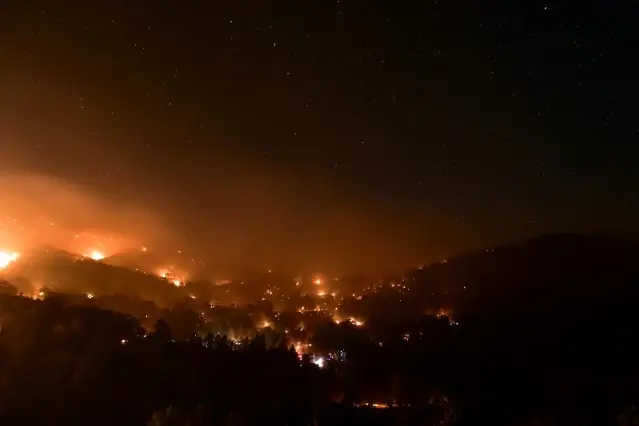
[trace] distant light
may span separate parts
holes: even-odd
[[[321,278],[317,278],[313,281],[315,285],[321,285],[322,283],[322,282]]]
[[[389,408],[388,404],[382,403],[372,403],[370,406],[377,409],[385,409]]]
[[[86,297],[89,299],[93,299],[94,298],[94,294],[89,292],[90,293],[86,293]]]
[[[142,252],[147,252],[148,248],[145,246],[144,245],[141,249]]]
[[[123,345],[127,343],[127,339],[122,339],[121,342],[122,346]]]
[[[325,359],[322,357],[315,357],[313,361],[313,363],[319,367],[320,368],[324,368],[325,364]]]
[[[323,291],[319,291],[317,294],[317,296],[322,297],[324,297],[326,294],[326,292],[322,290]]]
[[[172,282],[174,286],[179,287],[183,286],[182,285],[182,282],[178,279],[174,279]]]

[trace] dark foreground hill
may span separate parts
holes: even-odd
[[[457,310],[460,323],[458,362],[459,396],[479,423],[491,421],[497,405],[506,420],[510,412],[542,411],[561,405],[570,413],[571,418],[604,416],[637,397],[635,384],[639,382],[639,349],[635,339],[639,331],[639,317],[636,309],[639,280],[639,246],[632,242],[595,237],[568,235],[542,236],[519,244],[510,245],[460,257],[419,271],[415,278],[424,285],[418,297],[444,293],[440,300]]]
[[[548,235],[515,244],[488,249],[480,252],[465,255],[415,271],[410,276],[415,298],[432,301],[436,305],[451,308],[461,315],[474,315],[499,310],[507,312],[568,311],[600,309],[608,310],[618,306],[637,296],[639,277],[639,243],[600,237],[577,235]]]
[[[455,405],[460,424],[594,424],[614,424],[618,415],[639,402],[639,344],[639,316],[636,312],[639,250],[634,243],[609,239],[569,235],[544,237],[463,256],[407,274],[406,285],[389,287],[350,299],[369,315],[359,328],[346,321],[337,326],[326,316],[326,341],[339,343],[334,349],[342,359],[322,370],[307,360],[304,366],[290,349],[265,350],[263,340],[246,348],[214,344],[221,336],[203,341],[193,338],[183,342],[167,325],[144,337],[130,317],[62,302],[56,296],[42,301],[7,296],[0,317],[0,377],[0,418],[2,424],[145,424],[153,412],[174,405],[189,411],[201,404],[225,414],[233,410],[256,417],[244,424],[311,424],[301,414],[326,413],[326,404],[336,400],[352,409],[351,402],[377,400],[431,406],[440,392]],[[25,258],[15,265],[14,273],[53,272],[57,283],[67,278],[81,292],[97,288],[108,293],[150,292],[141,299],[169,292],[191,291],[155,277],[131,270],[62,255]],[[427,307],[452,307],[455,321],[419,317]],[[214,331],[218,321],[240,310],[210,307],[212,321],[204,325]],[[296,317],[289,327],[283,316],[272,315],[273,326],[292,329],[296,339],[302,339],[294,329],[300,318]],[[381,315],[381,325],[367,319],[383,312],[375,308],[374,299],[386,300],[389,315]],[[322,348],[317,326],[312,342],[314,348]],[[443,424],[405,421],[384,424]],[[131,325],[126,335],[118,334],[122,325]],[[312,329],[313,323],[305,318],[303,327]],[[31,410],[37,400],[39,410]],[[321,424],[341,424],[331,420]],[[390,330],[386,336],[377,330]]]

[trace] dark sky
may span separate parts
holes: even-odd
[[[171,230],[179,245],[215,263],[278,268],[343,271],[407,266],[440,259],[454,253],[546,232],[604,232],[636,236],[639,123],[638,9],[631,2],[505,1],[241,1],[45,1],[3,0],[0,4],[0,171],[33,175],[79,189],[104,203],[103,211],[117,211],[124,204],[149,211]],[[141,224],[128,223],[133,233]]]

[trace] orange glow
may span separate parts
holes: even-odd
[[[105,258],[106,256],[101,252],[96,250],[92,250],[87,254],[84,256],[93,259],[91,260],[99,261]]]
[[[11,263],[15,262],[20,256],[20,254],[16,252],[10,252],[0,251],[0,269],[4,269],[8,267]]]
[[[317,295],[317,296],[322,297],[324,297],[326,294],[326,292],[322,290],[318,292]]]
[[[157,270],[156,273],[158,277],[162,278],[167,280],[177,287],[182,287],[185,285],[185,281],[186,277],[181,277],[176,275],[173,270],[173,266],[168,268],[162,268]]]
[[[318,277],[319,278],[317,278],[312,282],[316,285],[321,285],[322,283],[322,279]]]
[[[362,326],[364,324],[363,322],[351,317],[350,320],[351,323],[358,327]]]
[[[359,403],[353,404],[357,407],[371,407],[377,409],[385,409],[389,408],[389,405],[385,403],[375,403],[361,402],[363,403]]]
[[[299,342],[295,342],[294,346],[294,350],[295,350],[297,354],[299,359],[302,359],[302,357],[306,351],[306,350],[308,347],[308,345],[298,341]]]

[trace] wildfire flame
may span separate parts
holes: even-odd
[[[0,251],[0,269],[4,269],[8,267],[11,263],[15,262],[20,256],[20,254],[16,252],[8,252]]]
[[[163,268],[156,271],[157,276],[167,280],[175,286],[178,287],[183,287],[187,278],[186,276],[176,276],[174,271],[174,267],[170,266],[172,267],[167,268]]]
[[[351,317],[350,320],[351,323],[357,327],[359,327],[363,325],[363,322],[354,318]]]
[[[84,256],[93,260],[98,261],[102,260],[106,257],[102,252],[95,250],[93,250]]]

